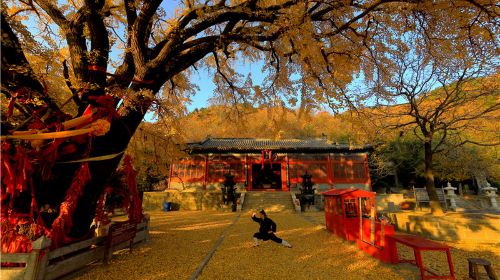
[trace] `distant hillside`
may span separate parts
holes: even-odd
[[[322,137],[326,136],[328,139],[340,142],[346,142],[355,138],[359,133],[353,130],[352,124],[344,118],[346,116],[335,116],[326,112],[311,112],[305,113],[282,108],[239,108],[238,111],[229,111],[219,106],[213,106],[194,111],[180,121],[184,137],[188,142],[193,141],[199,141],[204,139],[208,136],[215,137],[251,137],[276,139],[283,138],[303,138]]]

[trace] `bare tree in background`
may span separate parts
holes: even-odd
[[[436,154],[448,149],[468,144],[481,145],[499,145],[500,136],[497,125],[500,119],[499,110],[498,56],[495,50],[496,41],[492,41],[492,48],[476,49],[476,42],[472,39],[458,42],[452,37],[436,42],[430,40],[434,35],[422,21],[417,21],[415,28],[420,32],[407,32],[405,40],[414,44],[396,44],[393,50],[384,54],[385,60],[379,67],[379,80],[373,83],[373,90],[377,93],[379,106],[370,111],[382,128],[398,130],[401,134],[411,130],[424,146],[424,174],[432,213],[441,213],[442,209],[437,196],[434,182],[433,159]],[[399,105],[387,106],[395,103],[404,103]]]

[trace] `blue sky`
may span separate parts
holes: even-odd
[[[207,69],[202,68],[197,71],[193,71],[193,75],[191,77],[191,82],[198,85],[199,89],[193,98],[191,103],[187,105],[189,111],[209,106],[209,100],[213,95],[215,89],[215,85],[213,82],[213,76],[208,73]],[[239,73],[244,75],[251,74],[254,84],[259,84],[263,81],[264,77],[261,69],[264,62],[254,63],[254,64],[239,60],[241,61],[237,61],[236,68]],[[167,16],[171,17],[175,16],[175,11],[182,1],[167,0],[163,2],[161,6],[165,11]],[[153,114],[151,113],[146,115],[145,120],[150,121]]]
[[[208,75],[206,69],[200,69],[199,71],[195,71],[191,81],[199,86],[199,89],[196,94],[192,99],[192,103],[187,106],[190,111],[191,111],[197,108],[207,107],[208,103],[208,99],[211,97],[215,87],[214,83],[212,81],[212,77]],[[175,11],[182,1],[167,0],[162,3],[162,7],[166,13],[169,18],[175,16]]]
[[[198,85],[199,89],[196,94],[192,100],[192,103],[187,106],[190,111],[191,111],[197,108],[208,107],[208,99],[213,96],[213,93],[215,89],[215,86],[213,82],[213,76],[208,73],[207,69],[199,69],[198,71],[194,71],[191,77],[193,79],[190,81]],[[257,63],[252,63],[241,61],[237,61],[236,68],[239,73],[245,76],[250,73],[252,77],[254,84],[259,84],[263,82],[264,76],[261,70],[264,62],[260,61]]]
[[[205,108],[209,106],[209,99],[214,95],[215,85],[213,81],[213,76],[208,72],[206,68],[202,68],[192,72],[194,73],[191,76],[191,82],[197,85],[199,89],[197,90],[195,95],[192,99],[192,102],[186,106],[188,111],[192,111],[196,109]],[[264,76],[261,70],[264,62],[260,61],[257,63],[253,63],[245,62],[240,60],[236,63],[235,67],[239,73],[245,76],[250,73],[254,84],[258,84],[262,83]],[[153,117],[154,113],[150,112],[145,115],[145,121],[152,122],[156,120]]]

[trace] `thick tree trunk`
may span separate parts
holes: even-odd
[[[110,175],[117,169],[123,154],[122,155],[109,160],[89,162],[90,173],[92,178],[85,187],[84,192],[78,202],[78,204],[73,216],[73,220],[79,220],[74,225],[71,232],[71,237],[81,237],[88,233],[90,226],[95,215],[97,203],[98,199],[103,192]],[[143,112],[132,110],[125,116],[113,121],[109,132],[105,135],[101,137],[96,137],[92,143],[92,149],[89,157],[95,157],[99,156],[119,153],[125,151],[135,131],[141,122],[144,116]]]
[[[110,175],[117,169],[123,155],[122,155],[109,160],[89,162],[89,167],[91,176],[91,180],[86,184],[84,192],[79,200],[72,220],[79,221],[73,225],[70,236],[74,237],[81,237],[87,234],[90,228],[91,223],[95,216],[96,208],[98,199],[103,192]],[[91,145],[92,148],[89,157],[95,157],[119,153],[125,151],[130,141],[136,130],[142,121],[147,111],[150,106],[150,102],[146,100],[141,100],[145,103],[135,108],[130,108],[126,109],[122,106],[118,111],[119,118],[112,121],[109,132],[103,136],[94,138]],[[139,84],[133,85],[129,88],[136,91],[150,89],[153,94],[157,94],[168,75],[161,78],[155,78],[153,84],[147,86]],[[147,73],[136,73],[137,76],[145,80],[151,79]]]
[[[13,91],[24,88],[28,88],[30,94],[40,96],[55,111],[60,110],[44,91],[42,84],[38,81],[25,57],[16,35],[12,31],[6,19],[2,13],[2,34],[7,39],[2,41],[2,77],[7,78],[2,80],[2,85]],[[85,237],[89,232],[90,226],[95,215],[97,202],[105,187],[110,176],[117,168],[123,155],[107,160],[88,162],[91,179],[84,187],[71,218],[73,223],[69,236],[75,238]],[[115,154],[125,151],[132,136],[142,120],[149,106],[149,100],[138,100],[144,102],[141,106],[124,110],[113,119],[109,132],[105,136],[93,137],[91,142],[88,157],[96,157]],[[33,177],[36,201],[39,207],[47,205],[56,210],[60,209],[75,175],[81,164],[77,163],[69,163],[65,164],[55,164],[51,169],[51,179],[43,179],[41,172],[36,172]],[[154,84],[135,83],[130,86],[131,90],[138,91],[142,89],[150,89],[154,95],[160,90],[162,83],[176,73],[159,77],[138,71],[133,71],[134,67],[125,67],[119,74],[124,74],[123,81],[118,79],[107,86],[129,88],[130,78],[135,73],[139,80],[153,80]],[[95,89],[84,92],[88,95],[101,95],[106,84],[106,73],[91,71],[83,71],[79,78],[84,78],[90,72],[96,76],[89,81],[100,86]],[[88,143],[70,141],[78,150],[67,157],[62,158],[58,157],[57,161],[79,160],[87,156]],[[31,195],[27,192],[16,198],[18,205],[25,206],[18,209],[18,213],[30,213]],[[11,65],[22,67],[25,71],[11,75],[13,71]],[[50,229],[54,217],[50,217],[45,222]],[[87,105],[87,101],[80,105],[80,116]],[[34,163],[37,170],[41,170],[39,163]],[[106,62],[101,65],[96,65],[104,67]],[[88,69],[82,66],[78,68]],[[157,75],[156,71],[150,71]],[[72,59],[77,62],[81,60]],[[86,60],[81,62],[87,64]]]
[[[432,142],[424,142],[424,148],[425,154],[424,161],[425,165],[424,176],[426,180],[426,189],[428,193],[430,202],[431,213],[437,215],[442,215],[443,211],[436,192],[433,173],[432,160],[433,155],[432,148]]]

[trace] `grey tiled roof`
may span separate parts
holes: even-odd
[[[203,152],[228,152],[232,151],[239,152],[243,151],[248,152],[259,152],[263,150],[271,150],[284,152],[288,151],[290,152],[294,151],[298,152],[307,151],[320,151],[325,152],[329,151],[333,152],[337,151],[365,151],[371,149],[371,146],[351,146],[347,144],[338,144],[328,140],[320,138],[304,139],[281,139],[277,140],[267,139],[245,138],[209,138],[201,142],[187,144],[186,148],[190,153]]]

